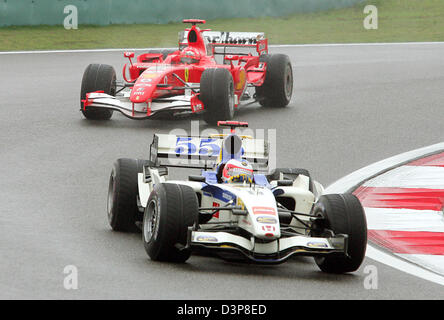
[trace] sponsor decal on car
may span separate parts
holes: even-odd
[[[276,231],[275,227],[270,225],[264,225],[263,227],[262,225],[262,230],[267,232],[274,231],[272,232]]]
[[[242,68],[239,72],[239,80],[237,84],[236,85],[236,90],[240,90],[243,89],[244,86],[246,81],[246,71],[243,69]]]
[[[252,210],[253,210],[253,214],[258,215],[269,215],[276,216],[276,210],[272,207],[253,207]]]
[[[264,216],[260,216],[256,218],[256,221],[260,223],[269,224],[275,224],[277,223],[277,219],[273,218],[275,217]]]
[[[241,198],[239,197],[238,196],[236,203],[236,205],[240,207],[242,209],[240,210],[245,210],[245,205]]]
[[[215,218],[219,218],[219,213],[221,212],[217,211],[213,214],[214,219]],[[220,207],[220,204],[216,202],[213,202],[213,207]]]
[[[194,112],[202,111],[203,109],[203,105],[199,103],[200,104],[197,104],[193,106],[194,108]]]
[[[307,247],[318,248],[328,248],[328,245],[326,243],[322,242],[316,242],[312,241],[307,243]]]
[[[222,198],[224,198],[227,202],[233,200],[234,196],[233,198],[233,195],[225,192],[222,192]]]
[[[208,235],[201,235],[197,236],[195,241],[198,242],[218,242],[218,239],[216,237]]]
[[[184,78],[185,82],[188,82],[189,76],[189,68],[185,68],[184,73]]]

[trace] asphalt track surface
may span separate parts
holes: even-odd
[[[278,266],[261,266],[226,262],[208,257],[192,256],[186,264],[177,265],[150,261],[144,251],[140,234],[124,234],[111,231],[106,219],[106,198],[109,173],[114,160],[120,157],[146,158],[153,133],[166,133],[175,128],[190,129],[190,119],[163,121],[133,121],[116,113],[110,122],[93,122],[83,119],[79,111],[79,91],[83,71],[89,63],[104,63],[115,65],[118,75],[124,62],[121,52],[69,53],[0,55],[1,84],[0,147],[0,190],[1,200],[0,223],[0,298],[9,299],[265,299],[444,299],[443,287],[397,270],[367,258],[356,273],[344,275],[332,275],[321,273],[311,258],[296,258]],[[276,129],[279,167],[306,167],[317,180],[326,186],[345,175],[364,166],[396,154],[443,141],[444,44],[403,45],[282,47],[270,50],[288,54],[293,62],[295,85],[291,106],[283,109],[267,109],[254,104],[238,111],[235,119],[248,121],[252,129]],[[67,290],[63,288],[64,268],[67,264],[78,267],[79,289]],[[366,265],[375,265],[378,271],[378,288],[373,290],[364,289]],[[185,173],[172,172],[176,175],[185,177]],[[208,127],[201,121],[201,130]]]

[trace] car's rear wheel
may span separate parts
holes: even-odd
[[[365,255],[367,240],[367,225],[364,210],[359,200],[354,194],[330,194],[321,196],[319,200],[316,204],[313,211],[314,215],[322,216],[325,220],[324,224],[324,228],[333,231],[334,234],[344,234],[348,235],[348,250],[347,255],[329,255],[315,258],[316,263],[322,271],[329,273],[343,273],[356,271],[362,263]],[[316,236],[328,236],[328,233],[321,232],[313,235]]]
[[[137,203],[138,189],[138,173],[143,171],[143,165],[148,162],[144,160],[129,159],[123,158],[117,160],[113,166],[109,181],[107,209],[109,223],[113,230],[125,232],[136,232],[141,231],[136,227],[136,222],[141,221],[143,216],[141,212],[139,212]]]
[[[143,222],[143,241],[145,249],[151,259],[157,261],[184,262],[190,257],[191,251],[185,248],[187,241],[187,235],[188,227],[193,226],[198,218],[198,200],[196,194],[192,188],[188,186],[169,183],[156,184],[149,198],[147,206],[145,210]]]
[[[116,91],[116,74],[114,69],[112,66],[104,64],[89,64],[83,75],[81,89],[80,99],[84,101],[87,93],[98,91],[103,91],[105,93],[115,97]],[[84,104],[81,100],[81,111],[85,118],[92,120],[109,120],[114,112],[111,110],[99,108],[84,108]]]
[[[288,105],[291,99],[293,90],[293,77],[292,66],[289,57],[283,54],[265,54],[260,56],[260,61],[267,64],[266,69],[265,80],[262,86],[256,87],[256,97],[262,106],[279,107],[284,107]]]
[[[214,68],[212,69],[206,69],[202,74],[200,84],[200,92],[199,99],[203,102],[205,111],[204,115],[204,119],[208,124],[213,125],[217,124],[217,121],[224,120],[229,120],[233,118],[234,114],[234,85],[231,73],[226,68]]]

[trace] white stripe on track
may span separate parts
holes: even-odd
[[[444,45],[444,42],[394,42],[392,43],[347,43],[305,44],[291,44],[273,45],[269,45],[270,48],[282,48],[289,47],[289,48],[296,47],[333,47],[356,46],[378,46],[421,45]],[[19,54],[41,54],[64,53],[92,53],[96,52],[137,51],[142,51],[152,49],[157,49],[161,50],[166,49],[178,49],[170,47],[168,48],[117,48],[95,49],[85,49],[63,50],[41,50],[19,51],[0,51],[0,55]]]
[[[341,193],[346,192],[360,184],[361,182],[386,170],[414,159],[432,153],[444,150],[444,143],[440,143],[414,150],[397,155],[380,161],[360,169],[340,179],[325,189],[325,194],[332,193]],[[366,256],[369,258],[404,272],[429,281],[442,285],[444,285],[444,277],[438,274],[403,259],[392,254],[387,253],[368,244],[367,247]]]
[[[391,167],[403,164],[403,163],[428,154],[438,152],[444,150],[444,143],[440,143],[410,151],[385,159],[360,169],[338,180],[326,188],[326,193],[340,193],[356,186],[363,181],[384,171]]]
[[[405,209],[383,208],[372,208],[366,207],[365,210],[367,221],[368,230],[382,230],[405,231],[415,231],[438,232],[444,232],[444,219],[442,211],[423,210]]]
[[[404,259],[411,261],[418,264],[423,265],[428,269],[435,272],[439,273],[444,274],[444,256],[442,255],[410,254],[396,254],[399,256]]]
[[[444,189],[444,167],[420,166],[402,166],[391,170],[364,183],[363,186],[367,187],[402,188],[413,188],[436,189]]]
[[[392,267],[399,270],[412,275],[444,286],[444,277],[436,273],[423,268],[415,264],[408,262],[393,255],[389,254],[377,249],[372,246],[368,245],[367,247],[366,256],[369,258]]]

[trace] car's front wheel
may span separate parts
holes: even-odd
[[[80,99],[85,100],[87,93],[98,91],[101,91],[114,97],[116,93],[116,74],[114,69],[112,66],[104,64],[89,64],[85,71],[82,79]],[[109,120],[114,112],[111,110],[99,108],[84,108],[84,104],[81,100],[81,112],[88,120]]]
[[[188,227],[193,226],[198,218],[198,200],[196,194],[192,188],[188,186],[169,183],[159,183],[154,186],[145,209],[143,221],[143,241],[145,250],[151,259],[155,261],[184,262],[189,258],[191,253],[189,249],[186,249]]]
[[[356,271],[361,264],[365,256],[367,240],[367,224],[364,210],[359,200],[354,194],[330,194],[321,196],[315,206],[313,211],[314,215],[320,216],[325,219],[324,228],[333,231],[334,234],[344,234],[348,236],[348,249],[346,255],[336,255],[320,257],[314,259],[321,270],[328,273],[343,273]],[[328,236],[328,232],[324,234],[313,234],[316,236]]]

